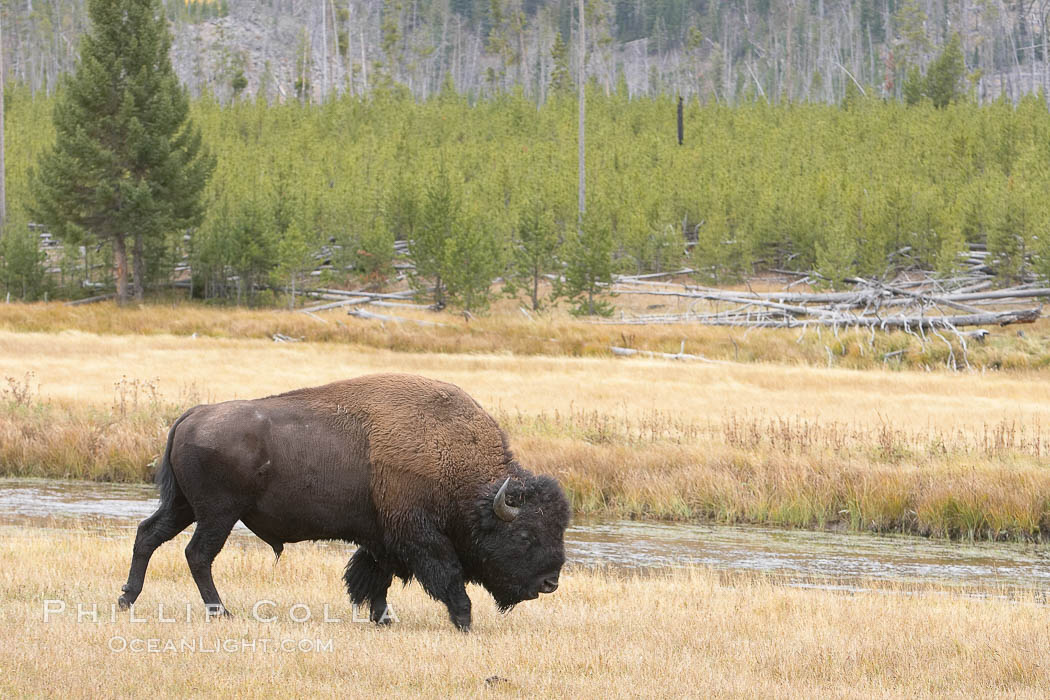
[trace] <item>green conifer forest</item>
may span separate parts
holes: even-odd
[[[587,109],[588,215],[585,229],[577,231],[575,98],[553,98],[540,107],[524,96],[506,94],[473,103],[452,93],[421,102],[396,89],[363,98],[342,97],[320,105],[243,101],[225,105],[206,97],[192,103],[192,117],[218,164],[204,194],[204,215],[198,227],[168,232],[153,273],[163,280],[180,260],[192,263],[195,296],[249,300],[259,283],[283,283],[317,264],[312,252],[327,250],[337,271],[382,277],[389,269],[395,240],[410,240],[430,283],[440,275],[445,292],[477,307],[476,280],[440,272],[457,266],[456,251],[485,250],[471,257],[483,276],[527,277],[526,246],[548,273],[576,264],[580,235],[598,235],[612,272],[648,272],[690,265],[704,277],[725,281],[766,268],[816,269],[832,280],[918,266],[950,273],[968,243],[986,243],[1004,281],[1027,273],[1050,274],[1050,199],[1050,115],[1040,97],[980,106],[966,101],[935,107],[928,98],[914,105],[858,96],[841,105],[747,103],[733,107],[693,101],[686,104],[684,145],[676,141],[673,97],[633,98],[592,89]],[[8,197],[12,220],[26,221],[29,201],[28,172],[53,139],[52,98],[17,87],[8,91]],[[8,289],[21,297],[25,277],[4,279]]]

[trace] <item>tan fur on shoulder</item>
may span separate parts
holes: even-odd
[[[511,458],[505,435],[496,422],[477,402],[457,386],[415,375],[401,374],[374,374],[295,392],[333,421],[360,421],[367,428],[372,468],[372,494],[377,510],[396,528],[399,515],[418,512],[421,507],[434,508],[436,495],[444,496],[440,506],[445,512],[433,514],[446,517],[457,502],[470,503],[477,494],[462,492],[515,474],[508,470]]]

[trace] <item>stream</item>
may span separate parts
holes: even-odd
[[[1045,545],[1016,543],[961,543],[902,536],[776,529],[763,527],[673,523],[578,518],[566,532],[566,552],[569,565],[641,572],[696,565],[729,572],[757,572],[770,574],[789,585],[861,591],[874,580],[915,586],[933,584],[979,595],[1008,595],[1030,591],[1041,597],[1050,591],[1050,551]],[[152,484],[120,484],[38,479],[0,479],[0,528],[20,527],[75,528],[110,533],[124,529],[131,531],[158,506]],[[253,536],[240,522],[232,536]]]

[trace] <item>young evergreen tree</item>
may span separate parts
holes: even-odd
[[[965,74],[965,63],[958,34],[953,34],[944,47],[941,53],[928,68],[925,80],[925,93],[931,100],[935,107],[942,108],[959,99],[963,91],[963,78]]]
[[[352,258],[355,268],[362,276],[365,282],[371,284],[383,284],[391,272],[394,255],[394,247],[395,239],[389,228],[377,220],[366,226],[355,240],[356,244]]]
[[[561,242],[561,235],[549,209],[536,200],[527,204],[520,213],[512,242],[511,265],[507,288],[508,293],[516,293],[519,287],[523,287],[531,300],[533,310],[539,310],[541,306],[539,291],[539,284],[544,275],[556,271],[557,262],[557,252]]]
[[[0,293],[6,298],[13,297],[28,301],[40,298],[47,289],[48,283],[45,266],[46,256],[39,248],[39,235],[34,231],[29,229],[25,221],[13,216],[8,222],[0,241]]]
[[[908,70],[902,88],[902,92],[906,105],[916,105],[921,102],[925,94],[926,83],[918,66],[911,66]]]
[[[383,217],[394,240],[412,240],[415,236],[416,228],[419,224],[420,216],[420,205],[416,183],[407,176],[404,169],[399,164],[394,164],[397,173],[386,194],[383,210]]]
[[[447,172],[442,167],[434,178],[427,185],[419,223],[409,244],[409,256],[415,266],[412,282],[418,288],[424,280],[432,280],[434,285],[433,299],[435,307],[442,308],[446,303],[444,274],[446,262],[445,251],[447,241],[453,238],[462,222],[460,202],[453,191]]]
[[[573,88],[569,65],[568,48],[559,32],[555,32],[555,37],[551,52],[551,56],[553,64],[551,71],[550,86],[550,94],[555,95],[566,95],[571,94]]]
[[[169,57],[171,38],[159,0],[88,0],[92,29],[81,41],[79,62],[75,74],[65,77],[52,114],[56,133],[55,145],[41,155],[32,178],[34,217],[63,239],[109,241],[114,252],[118,302],[128,301],[128,240],[133,244],[134,298],[141,300],[145,287],[146,247],[162,244],[164,235],[198,224],[202,216],[201,194],[215,161],[202,145],[200,132],[190,120],[188,95],[178,82]]]
[[[445,284],[450,300],[467,310],[481,310],[487,308],[490,300],[492,280],[500,274],[503,258],[499,243],[493,232],[486,230],[476,221],[462,221],[455,229],[452,236],[444,242],[441,277]]]
[[[857,245],[856,236],[851,234],[839,221],[830,222],[826,227],[824,239],[816,241],[816,271],[827,280],[834,289],[842,288],[845,279],[854,275],[856,271],[855,264],[857,253]]]
[[[564,273],[564,281],[558,287],[558,295],[568,297],[574,304],[572,311],[575,315],[610,315],[614,311],[610,303],[599,298],[606,286],[612,282],[613,268],[612,254],[614,242],[609,222],[589,212],[585,213],[582,228],[567,241],[566,267]]]
[[[297,290],[301,292],[303,279],[317,263],[314,254],[320,247],[317,239],[301,221],[294,221],[278,238],[276,248],[278,263],[275,270],[277,283],[284,283],[289,296],[288,303],[290,309],[294,308]]]

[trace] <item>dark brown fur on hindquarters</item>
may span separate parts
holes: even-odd
[[[564,558],[563,537],[569,518],[568,502],[555,480],[527,472],[512,456],[502,429],[472,398],[453,385],[411,375],[384,374],[364,377],[250,401],[235,401],[191,408],[173,424],[158,472],[161,507],[139,526],[128,581],[119,601],[122,607],[134,603],[140,592],[151,553],[195,520],[198,524],[185,556],[205,604],[222,606],[211,575],[211,565],[238,519],[279,553],[285,542],[332,539],[351,541],[360,546],[347,565],[343,578],[353,604],[370,606],[370,618],[377,623],[388,621],[386,593],[393,578],[418,580],[428,594],[445,605],[455,626],[469,630],[472,608],[464,586],[478,582],[492,594],[501,610],[556,589]]]

